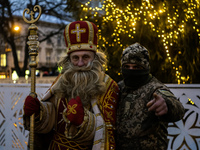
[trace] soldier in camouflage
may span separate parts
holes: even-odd
[[[122,66],[122,72],[124,79],[118,83],[121,93],[121,97],[117,114],[117,122],[116,137],[117,149],[122,150],[166,150],[168,143],[167,136],[168,132],[167,131],[168,123],[177,121],[181,119],[184,115],[185,111],[183,106],[169,89],[168,87],[167,87],[150,74],[149,53],[147,49],[138,43],[136,43],[126,48],[123,52],[121,60]]]

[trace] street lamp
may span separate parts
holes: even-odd
[[[19,31],[20,27],[17,25],[15,25],[14,28],[15,31]]]
[[[15,32],[18,32],[20,29],[21,28],[17,25],[15,25],[13,29],[14,29]]]

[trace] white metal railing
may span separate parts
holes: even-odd
[[[27,148],[28,135],[28,131],[24,130],[23,123],[23,104],[26,97],[30,92],[30,84],[0,84],[0,150],[26,150]],[[38,96],[40,100],[41,98],[50,85],[51,84],[37,84],[36,87],[36,92]]]
[[[179,150],[177,149],[186,150],[199,150],[200,148],[200,84],[192,84],[184,85],[186,84],[176,85],[171,84],[167,85],[175,95],[180,100],[184,107],[186,111],[186,112],[183,119],[177,122],[173,123],[169,123],[168,134],[168,138],[169,142],[168,146],[168,150]]]
[[[24,130],[23,123],[23,117],[22,119],[23,111],[23,105],[25,97],[30,93],[30,84],[0,84],[0,150],[27,150],[28,131]],[[168,139],[169,141],[168,150],[174,150],[181,149],[190,150],[188,149],[196,150],[200,149],[200,84],[181,85],[171,84],[167,84],[167,85],[185,107],[186,111],[185,115],[183,119],[177,122],[169,123],[168,134],[169,132]],[[36,92],[40,100],[48,88],[49,88],[50,84],[36,84]]]

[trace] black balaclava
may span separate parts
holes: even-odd
[[[122,68],[122,74],[124,78],[124,81],[125,85],[134,89],[136,89],[147,83],[151,78],[150,72],[149,57],[149,53],[147,49],[143,46],[138,43],[135,43],[126,48],[123,52],[121,60]],[[123,68],[123,65],[129,63],[136,64],[143,67],[145,69],[135,69],[137,70],[127,69]]]

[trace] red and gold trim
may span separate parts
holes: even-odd
[[[106,84],[107,86],[107,90],[103,96],[102,95],[98,101],[98,105],[104,116],[104,120],[107,122],[109,122],[114,125],[115,125],[116,117],[116,109],[118,98],[119,90],[118,86],[116,82],[110,78],[108,78],[106,82],[107,82]]]
[[[114,133],[116,118],[116,109],[118,100],[119,90],[117,83],[109,77],[106,82],[107,88],[107,89],[106,93],[102,96],[100,98],[98,101],[98,105],[100,109],[104,119],[106,127],[105,126],[106,130],[105,134],[106,140],[105,150],[110,150],[115,149],[115,144]]]

